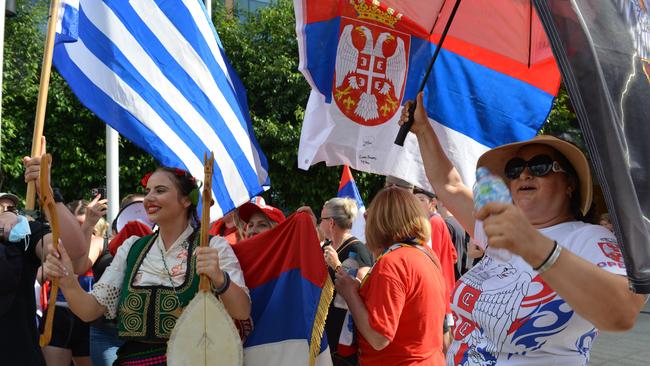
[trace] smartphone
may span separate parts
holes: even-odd
[[[101,198],[107,198],[106,193],[106,188],[104,187],[98,187],[96,188],[92,188],[91,191],[91,198],[93,198],[97,196],[98,194],[101,195]]]

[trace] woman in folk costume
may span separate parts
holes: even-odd
[[[117,365],[131,365],[136,364],[165,365],[167,342],[181,311],[192,300],[198,289],[199,275],[204,274],[209,278],[214,294],[220,298],[231,317],[237,320],[244,320],[250,318],[251,302],[240,265],[228,242],[220,237],[212,237],[208,247],[199,248],[199,232],[196,210],[198,187],[195,179],[186,171],[170,168],[160,168],[141,181],[146,188],[144,205],[150,220],[158,225],[158,231],[151,235],[140,238],[132,237],[126,240],[118,250],[112,262],[90,294],[83,291],[76,280],[71,269],[70,261],[64,249],[58,254],[48,255],[44,271],[50,278],[59,277],[61,287],[72,311],[83,320],[91,321],[103,315],[109,318],[117,318],[119,334],[126,342],[118,351]]]

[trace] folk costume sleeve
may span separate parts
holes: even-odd
[[[105,271],[98,283],[94,285],[91,295],[102,305],[108,308],[104,316],[109,319],[116,319],[120,293],[126,270],[126,261],[128,253],[132,246],[140,237],[132,236],[126,240],[118,250],[110,265]]]

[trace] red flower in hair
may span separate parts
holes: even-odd
[[[180,177],[182,177],[186,176],[190,179],[193,184],[196,184],[196,179],[187,171],[177,168],[173,168],[172,170],[174,174]],[[154,172],[149,172],[145,174],[145,175],[141,180],[141,182],[142,186],[146,188],[148,181],[153,173]]]
[[[146,188],[148,181],[153,173],[154,172],[149,172],[144,175],[145,176],[141,179],[140,183],[141,181],[142,186]]]
[[[176,175],[181,177],[186,176],[189,178],[192,183],[196,184],[196,180],[189,172],[178,168],[174,168],[174,171]]]

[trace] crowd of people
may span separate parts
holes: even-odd
[[[607,216],[601,217],[601,226],[583,222],[592,204],[592,178],[586,157],[576,146],[551,136],[538,136],[532,140],[498,147],[483,154],[477,162],[507,182],[513,203],[489,203],[476,212],[472,193],[446,156],[424,110],[420,94],[411,131],[417,136],[426,173],[435,194],[396,177],[387,177],[385,187],[375,195],[365,215],[365,244],[350,233],[358,212],[355,199],[334,197],[325,201],[318,216],[309,206],[297,209],[311,214],[321,242],[323,259],[336,290],[324,323],[333,365],[582,365],[588,363],[590,347],[599,330],[620,331],[630,329],[647,298],[629,290],[618,245]],[[46,216],[35,220],[19,213],[20,199],[11,193],[0,193],[0,323],[12,332],[0,331],[0,353],[9,365],[165,365],[167,343],[180,312],[197,293],[200,274],[208,277],[212,293],[221,299],[229,315],[241,329],[251,329],[251,298],[234,248],[239,242],[273,229],[287,220],[282,210],[266,204],[258,197],[210,225],[209,247],[199,247],[198,181],[185,170],[162,167],[142,178],[144,195],[129,195],[121,204],[122,212],[133,211],[137,204],[147,217],[110,226],[105,222],[106,198],[99,196],[65,205],[60,193],[55,195],[62,244],[55,250]],[[46,289],[57,278],[61,292],[55,304],[42,304],[56,307],[52,342],[40,349],[36,317],[35,281]],[[38,181],[40,157],[25,159],[25,181]],[[511,255],[505,259],[490,254],[493,248],[508,250]]]

